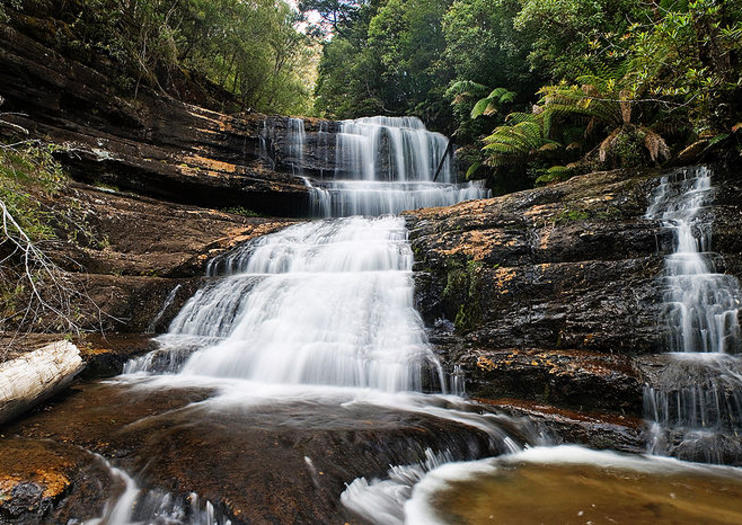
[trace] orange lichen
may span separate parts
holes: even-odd
[[[194,170],[199,168],[208,170],[226,173],[235,173],[237,170],[237,165],[235,164],[217,160],[199,155],[190,155],[184,159],[186,166],[182,166],[182,169]]]
[[[490,371],[494,370],[497,366],[492,360],[484,356],[480,356],[477,361],[477,367],[486,371]]]

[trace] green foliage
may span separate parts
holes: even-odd
[[[646,126],[633,123],[632,117],[653,117],[634,110],[637,102],[630,89],[619,87],[620,83],[613,79],[606,80],[593,76],[582,76],[577,79],[583,86],[569,86],[564,84],[543,87],[538,93],[542,95],[541,104],[541,114],[544,124],[544,131],[547,136],[551,135],[553,122],[576,117],[586,119],[585,135],[601,133],[595,130],[609,129],[607,136],[603,136],[599,148],[599,161],[604,163],[610,158],[618,159],[612,164],[626,167],[640,166],[644,160],[640,150],[642,146],[646,149],[650,161],[655,162],[669,158],[670,152],[665,140],[657,133]]]
[[[515,100],[516,93],[500,87],[490,92],[488,96],[477,101],[471,111],[470,115],[473,120],[482,115],[490,116],[498,112],[498,107],[504,104],[511,103]]]
[[[557,165],[541,171],[541,174],[536,178],[535,183],[538,186],[562,181],[567,179],[574,175],[574,171],[571,167],[559,166]]]
[[[608,51],[596,52],[596,42],[602,39],[625,34],[631,19],[643,18],[652,8],[632,0],[523,0],[519,12],[513,21],[514,28],[522,33],[533,35],[533,39],[528,57],[531,69],[549,72],[547,80],[573,79],[584,74],[602,74],[619,66],[621,59]]]
[[[374,0],[356,3],[353,10],[341,3],[342,20],[334,39],[325,45],[317,93],[320,109],[330,116],[354,117],[372,113],[420,115],[437,129],[455,133],[460,152],[466,152],[467,177],[490,175],[490,184],[498,187],[505,178],[513,179],[512,190],[537,180],[540,185],[567,175],[562,170],[547,171],[550,166],[578,165],[580,169],[608,166],[642,166],[662,162],[698,138],[707,140],[708,148],[742,150],[741,138],[731,129],[742,120],[742,3],[716,0],[659,0],[645,3],[628,0],[452,0],[449,4],[440,0]],[[479,156],[468,147],[485,140]],[[440,105],[441,98],[451,103],[447,110]],[[503,109],[512,112],[505,121]],[[494,92],[486,86],[500,86]]]
[[[310,110],[315,54],[310,38],[294,29],[299,16],[285,3],[268,0],[180,0],[175,2],[163,0],[25,0],[21,8],[24,17],[17,17],[16,23],[32,23],[33,17],[43,20],[52,13],[58,18],[48,27],[57,27],[56,39],[61,50],[83,60],[95,61],[97,56],[104,54],[116,63],[120,74],[113,79],[120,88],[136,97],[142,85],[180,97],[202,84],[211,95],[232,95],[221,98],[226,102],[269,112],[296,112]]]
[[[253,217],[260,217],[260,214],[252,210],[247,209],[241,206],[236,206],[238,207],[233,207],[223,208],[222,211],[233,214],[239,215],[250,218]]]
[[[635,91],[681,104],[699,134],[715,130],[728,130],[740,113],[739,101],[742,94],[742,71],[739,66],[742,55],[742,3],[713,0],[697,0],[689,2],[676,2],[648,27],[637,23],[632,25],[621,54],[630,66],[630,75]]]
[[[380,0],[359,4],[358,9],[346,17],[335,37],[325,44],[320,66],[316,95],[318,112],[330,117],[349,118],[371,114],[417,114],[429,122],[450,122],[450,109],[443,96],[450,77],[448,64],[440,60],[445,44],[440,21],[448,5],[447,0]]]
[[[66,178],[60,166],[52,156],[54,145],[30,145],[16,149],[0,145],[0,199],[27,235],[34,241],[47,240],[56,237],[50,225],[51,213],[39,203],[39,195],[50,197],[56,194],[66,182]]]
[[[562,224],[571,222],[584,221],[590,218],[590,213],[585,210],[580,210],[574,209],[566,208],[560,212],[556,219],[557,223],[562,223]]]
[[[551,151],[559,147],[558,143],[548,138],[544,130],[544,119],[539,115],[531,115],[520,113],[515,113],[510,116],[513,123],[499,126],[488,136],[482,140],[485,144],[482,148],[487,157],[486,162],[489,166],[496,167],[513,164],[522,163],[530,156],[545,152]]]

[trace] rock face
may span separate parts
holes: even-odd
[[[76,179],[89,183],[104,183],[142,194],[182,203],[218,207],[240,206],[263,213],[284,216],[301,216],[308,212],[307,186],[292,172],[297,160],[289,155],[290,119],[253,114],[226,115],[143,90],[136,100],[121,98],[113,88],[104,65],[94,68],[59,54],[53,48],[53,34],[44,31],[33,33],[0,24],[0,94],[7,100],[2,110],[24,114],[7,118],[29,130],[35,136],[64,146],[56,154]],[[306,122],[308,154],[305,161],[315,173],[323,168],[320,156],[334,162],[334,155],[318,153],[320,121],[312,120]],[[325,122],[323,130],[335,131],[335,124]]]
[[[658,173],[612,171],[579,176],[560,184],[446,208],[417,210],[405,214],[416,259],[417,304],[432,330],[431,336],[446,364],[466,376],[470,395],[492,398],[516,397],[587,410],[610,410],[640,416],[643,379],[631,357],[665,351],[666,334],[659,322],[662,288],[663,256],[671,252],[672,235],[644,216],[653,189],[658,183]],[[721,171],[714,177],[719,189],[715,204],[706,213],[713,214],[713,249],[721,255],[723,271],[741,277],[742,246],[736,230],[742,219],[742,178]]]
[[[232,523],[358,523],[340,503],[340,493],[358,476],[383,477],[391,466],[416,463],[425,459],[427,447],[435,451],[447,450],[456,459],[471,459],[501,453],[505,449],[482,430],[422,413],[381,407],[357,402],[345,404],[288,397],[246,407],[238,400],[213,398],[215,392],[206,388],[162,388],[111,383],[97,383],[77,387],[51,410],[40,411],[21,422],[4,428],[6,435],[17,435],[32,443],[51,438],[111,457],[125,470],[133,474],[142,488],[158,487],[179,499],[194,491],[232,519]],[[69,513],[63,501],[53,508],[56,513]],[[505,429],[518,436],[516,424]],[[76,518],[89,518],[91,506],[87,513]],[[1,449],[8,439],[0,438]]]
[[[89,328],[103,327],[113,331],[136,333],[164,331],[181,306],[195,291],[204,280],[205,266],[209,259],[257,236],[264,235],[296,222],[292,220],[245,216],[150,199],[77,184],[66,189],[51,205],[60,208],[82,210],[81,226],[90,239],[79,243],[57,242],[49,245],[47,252],[54,261],[77,278],[97,307],[85,313],[85,322]],[[167,297],[179,286],[168,305]]]
[[[0,450],[0,522],[7,524],[67,523],[76,517],[95,510],[102,511],[113,484],[107,468],[99,458],[73,445],[57,443],[51,441],[16,438],[3,438]]]

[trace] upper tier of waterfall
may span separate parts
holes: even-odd
[[[489,192],[480,181],[459,184],[455,156],[448,153],[448,140],[444,135],[427,130],[421,120],[415,117],[393,117],[378,116],[341,121],[336,133],[328,133],[326,125],[320,125],[319,136],[312,145],[317,149],[316,156],[331,155],[334,149],[334,159],[324,159],[325,163],[335,167],[329,172],[323,171],[319,176],[308,176],[304,166],[307,135],[303,120],[294,118],[290,119],[287,131],[285,153],[295,175],[302,177],[309,188],[311,215],[320,217],[395,214],[404,210],[424,207],[450,205],[465,200],[488,197]],[[263,132],[268,138],[273,133],[266,127]]]

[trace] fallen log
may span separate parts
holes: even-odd
[[[80,356],[79,349],[69,341],[61,340],[0,364],[0,424],[16,417],[67,386],[85,366]]]

